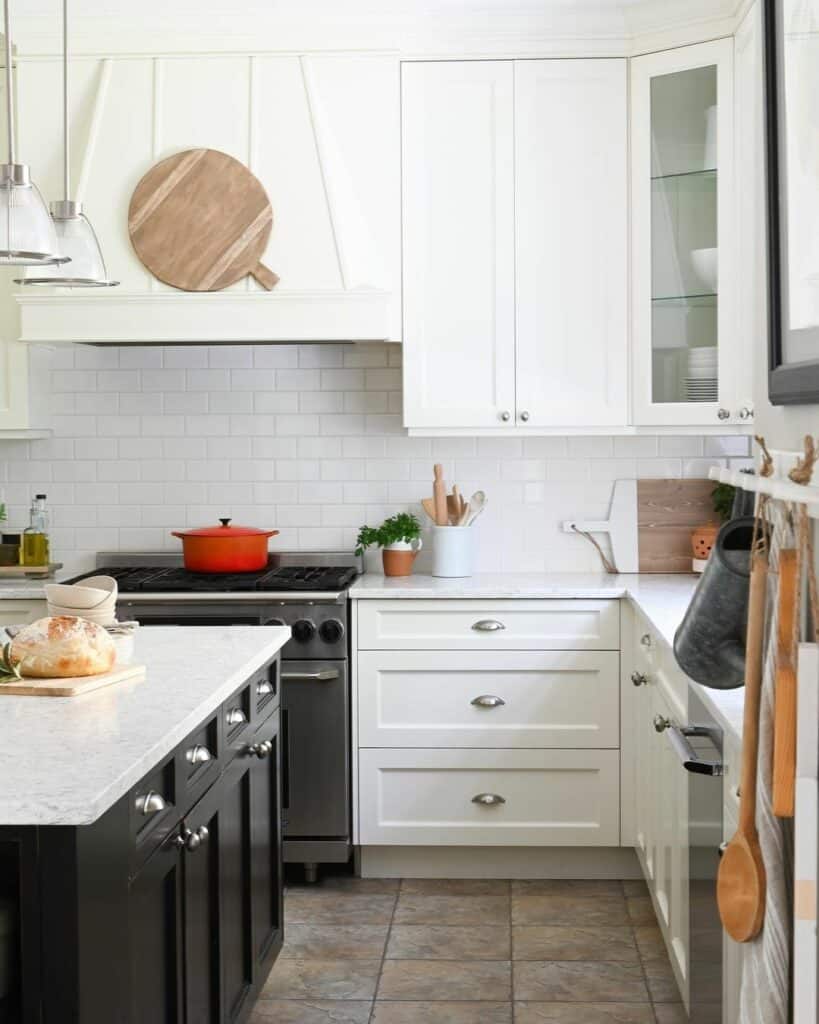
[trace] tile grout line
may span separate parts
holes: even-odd
[[[393,906],[388,925],[381,957],[368,1020],[368,1024],[373,1021],[376,1010],[376,1005],[380,984],[394,920],[402,890],[403,879],[399,879],[395,895]]]
[[[654,1002],[645,967],[645,962],[637,941],[636,928],[628,908],[629,897],[625,887],[625,880],[621,880],[621,885],[622,889],[633,940],[637,951],[638,961],[642,978],[644,983],[652,1016],[656,1024],[657,1019],[657,1015]]]

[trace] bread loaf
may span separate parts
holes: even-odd
[[[103,627],[81,618],[72,616],[54,616],[38,620],[22,628],[12,641],[11,656],[18,664],[23,677],[44,678],[57,678],[99,675],[112,669],[116,659],[116,648],[112,639]]]

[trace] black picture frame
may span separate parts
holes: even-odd
[[[787,363],[784,358],[785,342],[790,329],[784,318],[787,299],[787,203],[784,181],[787,172],[784,143],[786,124],[784,108],[783,59],[783,22],[784,0],[764,0],[764,37],[768,226],[768,253],[769,399],[773,405],[793,405],[819,403],[819,326],[811,329],[811,343],[815,332],[817,356],[815,360]]]

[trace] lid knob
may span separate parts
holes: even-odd
[[[222,526],[224,527],[228,527],[231,521],[231,518],[220,518],[219,520]]]

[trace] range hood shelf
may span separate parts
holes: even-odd
[[[17,293],[16,298],[20,312],[20,341],[31,343],[82,343],[102,345],[153,344],[196,344],[381,341],[390,340],[390,291],[365,288],[306,291],[279,289],[272,293],[257,293],[239,289],[213,293],[164,292],[74,293],[61,289],[48,294]]]

